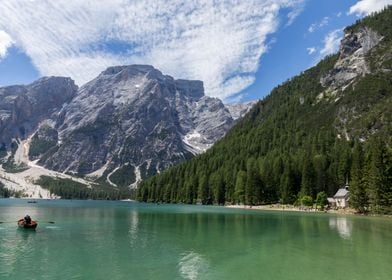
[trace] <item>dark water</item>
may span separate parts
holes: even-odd
[[[143,204],[124,202],[68,201],[40,201],[36,204],[29,204],[23,200],[4,200],[0,201],[0,220],[13,222],[0,224],[0,279],[209,279],[335,279],[353,279],[392,279],[392,218],[347,217],[322,214],[249,211],[217,207]],[[27,213],[41,222],[35,232],[17,229],[15,221]],[[45,223],[54,220],[55,224]]]

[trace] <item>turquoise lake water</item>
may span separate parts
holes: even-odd
[[[35,204],[29,204],[24,200],[0,199],[0,221],[11,221],[0,225],[0,279],[211,279],[328,279],[361,280],[392,279],[392,218],[341,216],[312,213],[296,213],[232,209],[218,207],[144,204],[125,202],[87,201],[39,201]],[[27,213],[40,222],[36,231],[18,230],[15,221]],[[56,221],[52,225],[45,221]]]

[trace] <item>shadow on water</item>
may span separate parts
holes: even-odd
[[[21,238],[26,241],[27,241],[32,238],[36,236],[37,232],[37,230],[35,229],[27,229],[19,227],[17,227],[16,231]]]

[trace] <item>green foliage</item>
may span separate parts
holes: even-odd
[[[6,188],[2,182],[0,182],[0,198],[5,198],[14,197],[18,198],[22,197],[22,192],[18,191],[14,191]]]
[[[126,187],[135,182],[136,180],[135,173],[135,168],[131,165],[125,165],[117,169],[112,175],[111,173],[110,179],[112,182],[118,186],[122,186]]]
[[[391,27],[392,15],[392,10],[390,6],[385,8],[380,12],[378,12],[374,13],[369,16],[357,21],[355,25],[346,28],[346,30],[351,31],[355,31],[362,27],[369,27],[374,30],[376,31],[383,36],[388,40],[392,39],[392,31]]]
[[[392,201],[391,197],[392,193],[391,184],[391,163],[390,153],[385,146],[380,138],[376,137],[369,144],[369,150],[366,157],[365,169],[367,170],[367,175],[364,179],[366,188],[366,193],[369,200],[370,210],[375,213],[392,213]]]
[[[133,192],[128,188],[124,188],[114,189],[110,186],[98,185],[94,185],[91,187],[86,186],[86,185],[76,181],[69,179],[59,178],[55,178],[47,176],[41,176],[35,183],[48,190],[52,193],[59,196],[63,199],[87,199],[104,200],[102,199],[111,200],[115,200],[131,198]]]
[[[359,211],[388,212],[391,204],[391,187],[392,105],[392,74],[387,71],[376,71],[358,79],[355,83],[336,93],[332,97],[320,83],[320,79],[333,68],[338,56],[334,55],[325,58],[320,63],[274,89],[269,96],[258,102],[224,137],[205,153],[144,181],[139,185],[137,198],[142,201],[159,201],[171,203],[187,203],[200,202],[204,204],[222,203],[224,194],[224,202],[230,204],[243,203],[252,205],[281,202],[286,203],[301,202],[304,196],[315,199],[317,193],[323,192],[329,196],[334,195],[337,190],[344,185],[347,178],[354,184],[356,198],[361,199],[355,207]],[[391,43],[383,40],[377,52],[373,54],[376,60],[389,54]],[[391,26],[390,8],[383,14],[378,14],[378,21],[384,21],[383,26]],[[188,200],[189,189],[196,183],[198,191],[192,193],[192,200]],[[364,162],[358,158],[358,144],[363,152]],[[322,92],[326,97],[320,98]]]
[[[368,178],[368,174],[363,174],[364,167],[363,165],[364,163],[362,147],[357,141],[354,146],[351,169],[350,174],[351,172],[350,195],[350,205],[354,208],[360,213],[366,213],[368,209],[369,204],[368,197],[365,186],[364,181],[365,178]]]
[[[11,145],[11,154],[8,158],[5,163],[2,164],[2,167],[6,172],[11,173],[17,173],[22,172],[30,168],[25,164],[24,163],[20,164],[15,163],[14,158],[17,148],[20,143],[16,141],[13,141]]]
[[[235,188],[235,197],[234,202],[237,204],[245,204],[245,193],[246,175],[245,171],[241,170],[237,173]]]
[[[7,198],[11,196],[11,195],[10,191],[6,188],[4,186],[1,181],[0,183],[0,198]]]
[[[56,146],[57,142],[55,141],[45,140],[32,137],[34,138],[32,139],[29,151],[29,157],[31,157],[33,158],[45,153],[47,151],[51,148],[55,146]]]
[[[324,210],[325,205],[328,205],[327,194],[324,192],[319,192],[317,195],[316,200],[316,202],[315,200],[317,206],[320,206],[320,209],[323,210]]]
[[[14,160],[9,160],[1,166],[3,167],[3,168],[6,172],[11,173],[19,173],[24,171],[30,168],[25,164],[16,164],[15,165]]]
[[[39,129],[39,130],[32,138],[30,143],[29,152],[29,157],[31,158],[35,158],[46,153],[49,150],[57,145],[57,131],[51,127],[49,126],[44,126]]]
[[[313,200],[311,196],[305,195],[300,198],[301,205],[309,207],[312,207],[313,205]]]

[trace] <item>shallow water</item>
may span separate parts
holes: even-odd
[[[218,207],[171,205],[159,205],[123,202],[79,201],[40,201],[36,204],[29,204],[24,200],[0,199],[0,220],[13,222],[0,224],[0,279],[214,279],[352,279],[392,279],[392,218],[347,217],[325,214],[280,212],[234,209]],[[17,229],[16,220],[28,213],[39,222],[37,230],[32,231]],[[56,221],[52,225],[46,221]]]

